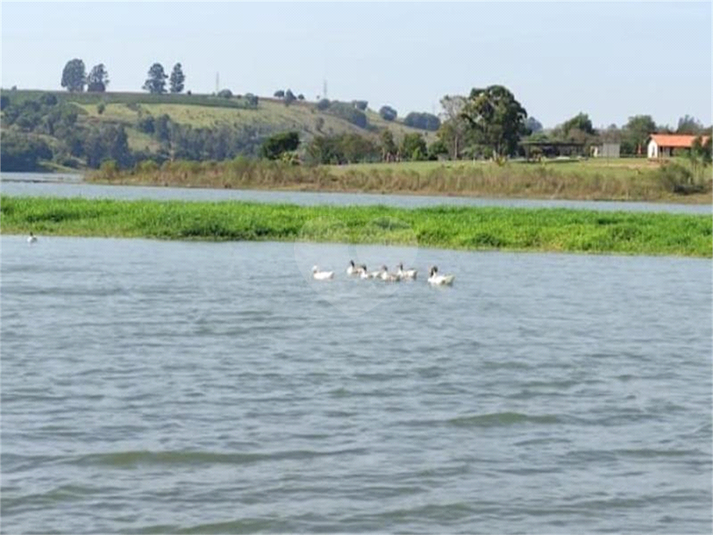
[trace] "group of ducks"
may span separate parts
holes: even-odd
[[[395,273],[390,273],[385,265],[381,266],[380,270],[368,272],[366,264],[357,264],[351,259],[349,265],[346,270],[346,274],[352,277],[358,277],[361,279],[379,279],[388,282],[399,282],[403,280],[416,280],[418,271],[414,269],[403,269],[403,263],[399,263]],[[432,266],[429,271],[428,283],[434,285],[452,285],[455,275],[439,275],[437,266]],[[312,275],[315,280],[328,280],[334,278],[334,271],[322,271],[315,265],[312,270]],[[31,232],[26,241],[31,244],[37,242],[37,237]]]
[[[351,259],[349,265],[346,269],[346,275],[353,277],[358,277],[361,279],[379,279],[388,282],[412,281],[417,279],[417,270],[413,269],[404,269],[403,264],[399,263],[397,267],[397,271],[393,273],[389,272],[387,267],[384,265],[377,271],[368,271],[366,264],[357,264]],[[455,275],[445,275],[439,274],[437,266],[432,266],[429,271],[429,275],[427,282],[432,285],[452,285]],[[334,271],[322,271],[315,265],[312,270],[313,279],[318,280],[329,280],[334,278]]]

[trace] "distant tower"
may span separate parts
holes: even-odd
[[[219,72],[216,72],[215,91],[216,95],[218,93],[220,89],[219,85]]]
[[[327,99],[328,97],[327,85],[327,81],[325,78],[323,81],[323,88],[322,97],[323,99]]]

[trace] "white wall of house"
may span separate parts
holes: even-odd
[[[647,149],[648,158],[658,158],[659,156],[659,148],[657,143],[652,139],[649,142]]]

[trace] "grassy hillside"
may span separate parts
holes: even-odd
[[[81,111],[80,121],[124,125],[127,129],[130,148],[139,150],[156,149],[156,143],[135,128],[139,117],[149,115],[156,117],[167,114],[173,122],[198,128],[208,128],[222,126],[233,128],[250,127],[265,136],[289,130],[298,131],[304,143],[316,136],[355,133],[376,139],[381,129],[390,128],[398,141],[406,133],[422,133],[429,143],[435,138],[434,133],[405,126],[399,122],[385,122],[376,112],[368,111],[369,127],[364,129],[330,113],[318,110],[313,102],[296,101],[287,107],[281,100],[270,98],[259,98],[257,109],[252,109],[244,98],[233,97],[229,99],[208,95],[153,95],[146,93],[71,93],[64,91],[3,90],[3,95],[8,96],[13,103],[37,99],[47,92],[55,95],[59,101],[75,104]],[[99,110],[100,103],[105,105],[101,114]]]

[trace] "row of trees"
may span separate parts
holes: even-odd
[[[87,92],[105,92],[109,82],[108,73],[103,63],[94,66],[87,76],[84,61],[76,58],[69,61],[65,66],[62,73],[61,86],[71,92],[83,92],[86,86]]]
[[[71,92],[83,92],[85,88],[89,92],[105,92],[109,84],[108,71],[102,62],[92,68],[88,75],[83,60],[76,58],[67,62],[62,73],[61,86]],[[159,63],[154,63],[149,69],[147,79],[142,88],[154,94],[161,94],[166,93],[166,80],[168,79],[170,85],[169,89],[171,93],[182,93],[185,86],[185,76],[180,62],[175,64],[170,76],[166,75],[163,66]]]

